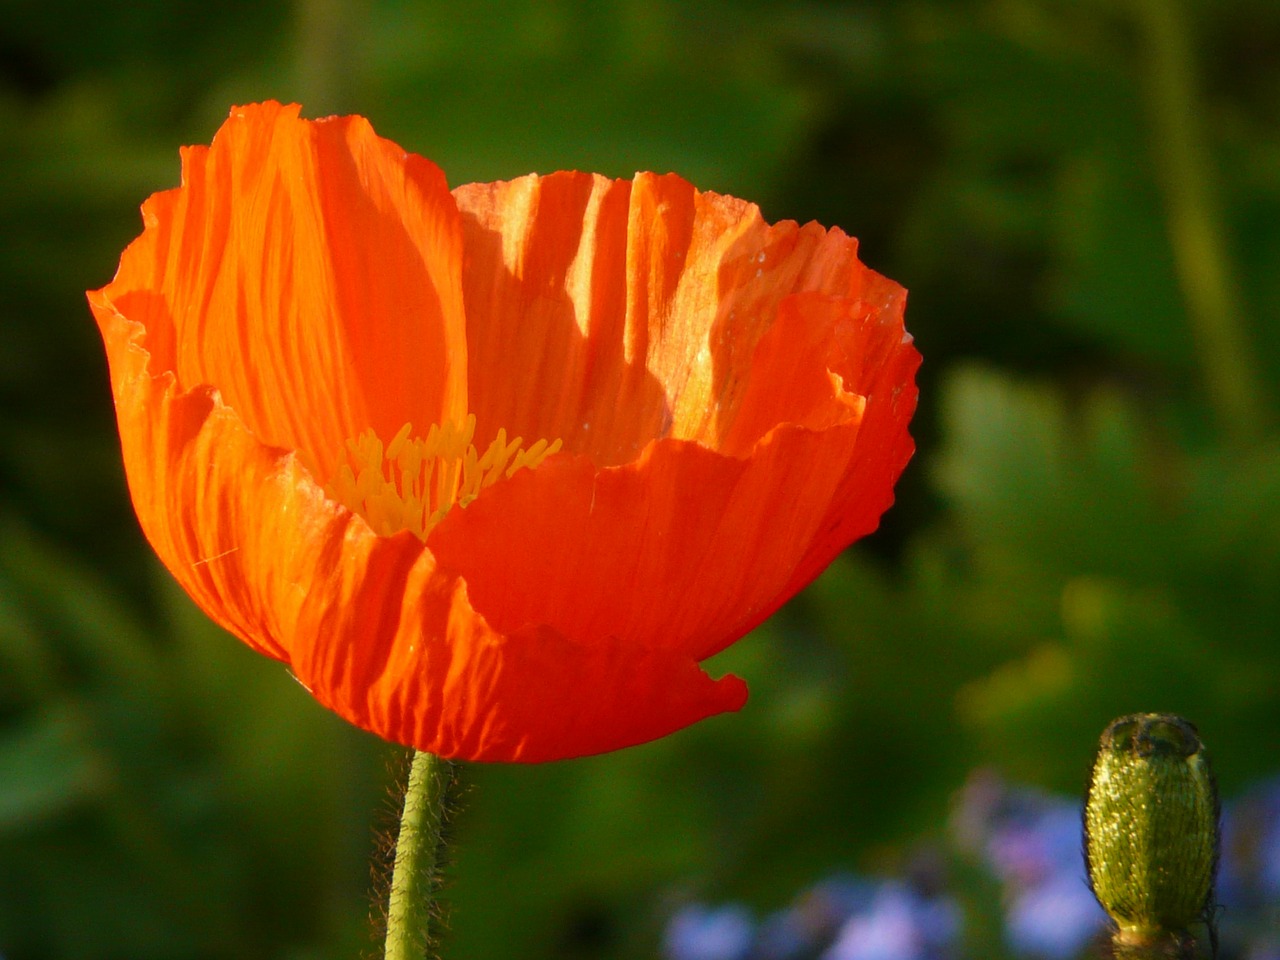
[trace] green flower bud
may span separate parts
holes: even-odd
[[[1099,902],[1117,924],[1116,945],[1147,946],[1188,940],[1188,928],[1198,921],[1209,921],[1218,856],[1219,808],[1216,787],[1197,729],[1185,719],[1169,714],[1135,714],[1114,720],[1102,734],[1089,785],[1085,813],[1086,852],[1091,886]]]

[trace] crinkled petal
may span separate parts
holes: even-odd
[[[631,182],[572,172],[458,187],[455,192],[463,217],[467,255],[463,279],[468,315],[468,357],[472,406],[483,431],[503,426],[512,434],[562,439],[566,450],[586,454],[601,466],[628,463],[654,438],[675,437],[721,448],[747,390],[756,345],[775,320],[782,299],[803,290],[858,300],[864,286],[878,278],[856,260],[856,242],[839,232],[787,222],[768,226],[755,204],[698,190],[680,177],[639,174]]]
[[[867,398],[857,447],[816,535],[783,593],[782,601],[807,585],[851,542],[876,530],[882,515],[894,503],[894,487],[916,449],[907,428],[918,404],[918,389],[914,378],[922,360],[901,320],[906,296],[901,287],[880,277],[878,282],[868,286],[860,308],[868,313],[859,320],[847,315],[836,322],[846,336],[839,338],[840,354],[832,357],[832,370],[839,375],[847,390]],[[841,306],[828,302],[826,309],[839,311]],[[814,303],[811,308],[815,313],[823,307]]]
[[[629,643],[658,645],[702,659],[739,637],[773,607],[817,533],[852,457],[858,429],[856,421],[818,432],[795,426],[778,427],[759,443],[754,455],[746,460],[724,456],[690,441],[664,440],[653,443],[634,464],[598,470],[588,458],[558,455],[486,492],[465,510],[450,513],[427,538],[440,563],[467,579],[474,605],[497,627],[508,632],[529,623],[546,623],[565,635],[592,640],[613,636]]]
[[[264,444],[306,451],[327,475],[336,466],[344,441],[370,426],[389,437],[406,421],[426,425],[465,414],[465,322],[460,286],[462,255],[458,213],[438,167],[376,136],[362,117],[301,121],[297,108],[268,103],[234,110],[209,146],[184,149],[182,187],[152,196],[143,207],[146,230],[125,252],[117,276],[101,293],[124,315],[142,324],[154,374],[172,370],[181,391],[211,384]]]
[[[360,117],[301,122],[297,108],[266,104],[234,111],[211,147],[185,151],[183,186],[147,201],[144,234],[127,249],[114,282],[89,296],[108,351],[127,476],[141,525],[164,563],[213,619],[262,652],[287,662],[320,701],[381,736],[454,758],[535,761],[599,752],[649,740],[744,703],[746,687],[734,676],[712,681],[698,664],[765,618],[851,540],[874,527],[913,448],[905,427],[915,404],[916,354],[901,326],[903,290],[858,263],[855,240],[815,225],[765,224],[753,204],[695,190],[679,177],[642,174],[627,182],[573,173],[461,188],[451,197],[437,168],[376,137]],[[471,407],[482,447],[495,433],[564,440],[564,451],[487,489],[446,516],[424,543],[408,532],[385,537],[322,492],[310,467],[327,480],[345,441],[370,426],[387,439],[403,425],[459,420]]]
[[[815,576],[850,541],[872,530],[892,501],[892,487],[914,448],[905,428],[916,399],[912,375],[919,358],[901,325],[902,290],[886,281],[877,300],[852,300],[808,292],[783,299],[775,323],[760,338],[746,377],[747,382],[723,451],[671,438],[654,441],[633,463],[601,469],[588,458],[560,455],[483,493],[469,508],[448,515],[428,540],[441,563],[467,578],[474,604],[492,623],[507,631],[528,623],[546,623],[571,636],[589,638],[612,636],[710,656],[755,626]]]
[[[215,621],[261,652],[287,662],[316,698],[350,721],[382,736],[445,756],[476,760],[541,761],[611,750],[663,736],[715,713],[738,709],[745,700],[745,684],[731,676],[714,682],[689,655],[611,640],[585,645],[544,625],[502,634],[471,609],[463,580],[440,570],[420,540],[409,534],[380,538],[361,520],[327,499],[294,455],[260,443],[216,392],[204,387],[182,393],[171,373],[150,377],[141,326],[124,317],[98,292],[89,297],[107,346],[126,469],[137,515],[157,554],[192,597]]]
[[[283,661],[290,659],[289,643],[308,584],[305,578],[315,540],[342,518],[289,452],[260,443],[213,389],[201,386],[183,393],[171,371],[152,377],[143,326],[120,314],[101,292],[90,294],[90,303],[106,344],[127,481],[140,524],[156,552],[182,586],[214,620],[258,650]]]
[[[359,577],[347,602],[322,602],[316,611],[323,616],[293,661],[298,676],[320,700],[354,722],[381,735],[444,756],[486,761],[539,762],[604,752],[653,740],[714,714],[740,709],[746,698],[746,684],[732,675],[713,681],[690,655],[608,638],[587,645],[543,624],[500,633],[471,607],[464,580],[442,573],[427,552],[407,569],[400,554],[375,551],[366,567],[342,566]],[[371,610],[381,623],[369,623]]]

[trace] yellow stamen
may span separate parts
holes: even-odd
[[[426,438],[411,437],[412,427],[407,422],[385,446],[371,428],[346,443],[348,462],[341,464],[325,488],[326,494],[364,517],[376,533],[386,537],[407,529],[422,539],[452,506],[466,507],[485,488],[523,468],[532,468],[561,448],[561,441],[539,440],[527,449],[521,449],[522,437],[508,441],[502,428],[481,456],[472,442],[477,420],[470,414],[462,426],[448,423],[431,426]]]

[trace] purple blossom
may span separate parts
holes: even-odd
[[[755,950],[752,954],[753,960],[794,960],[801,957],[814,956],[825,946],[831,942],[849,917],[872,903],[877,887],[872,882],[847,874],[837,874],[820,882],[801,894],[791,906],[770,916],[761,926]]]
[[[1280,778],[1274,778],[1255,787],[1225,809],[1223,819],[1222,854],[1220,885],[1220,897],[1224,903],[1244,905],[1280,900]]]
[[[715,908],[692,903],[677,912],[667,927],[663,951],[668,960],[745,960],[751,949],[755,934],[755,926],[752,916],[746,908],[736,903]]]
[[[1042,883],[1027,888],[1012,899],[1006,917],[1006,930],[1009,943],[1015,952],[1048,960],[1065,960],[1078,955],[1084,948],[1108,924],[1106,915],[1081,877],[1061,873]]]
[[[987,845],[987,858],[1002,880],[1017,887],[1028,887],[1054,880],[1062,873],[1084,876],[1085,866],[1082,850],[1081,810],[1077,804],[1046,801],[1036,814],[995,826]]]
[[[962,920],[957,901],[947,894],[946,857],[926,847],[908,870],[909,881],[874,881],[850,875],[834,875],[803,892],[792,904],[757,925],[744,906],[687,906],[672,919],[666,931],[666,960],[947,960],[984,955],[980,944],[976,954],[963,954],[960,939]],[[974,774],[962,793],[952,819],[954,846],[985,864],[1003,886],[1004,926],[1009,955],[1020,960],[1069,960],[1090,955],[1090,944],[1101,937],[1109,922],[1086,885],[1079,802],[1009,786],[989,772]],[[1218,894],[1222,956],[1246,960],[1280,960],[1280,812],[1280,777],[1259,785],[1225,810],[1222,871]]]
[[[960,929],[960,915],[956,904],[948,897],[924,898],[900,883],[888,882],[881,887],[867,909],[850,917],[841,929],[836,941],[823,956],[823,960],[933,960],[944,955]]]

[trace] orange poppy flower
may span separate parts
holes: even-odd
[[[746,685],[733,675],[712,680],[699,664],[759,624],[856,538],[873,530],[911,453],[917,354],[902,326],[903,289],[859,263],[853,238],[815,225],[765,224],[754,204],[697,190],[679,177],[639,174],[629,182],[573,172],[449,188],[436,165],[376,136],[363,117],[300,120],[298,107],[269,103],[234,109],[210,146],[184,149],[182,185],[144,203],[144,231],[125,251],[114,280],[88,296],[108,353],[127,479],[142,528],[168,569],[211,618],[260,652],[285,662],[315,697],[347,719],[386,738],[448,757],[533,762],[600,752],[650,740],[745,703]]]

